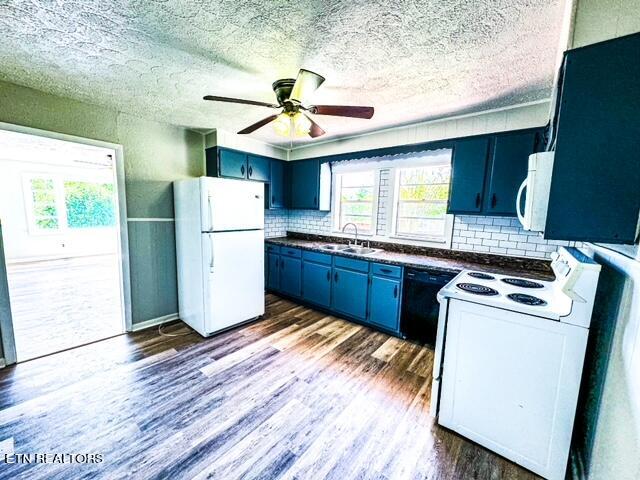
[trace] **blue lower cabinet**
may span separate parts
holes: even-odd
[[[302,269],[303,295],[303,299],[311,303],[324,307],[330,307],[331,303],[331,277],[332,271],[331,266],[318,264],[304,261]]]
[[[401,281],[373,276],[371,280],[371,285],[369,295],[370,300],[369,307],[369,321],[374,324],[393,331],[398,331],[399,327],[400,282]]]
[[[280,256],[280,290],[284,293],[292,296],[299,297],[301,296],[301,273],[302,267],[300,258],[293,258],[284,256]]]
[[[271,290],[278,290],[280,286],[280,268],[279,270],[280,262],[280,256],[272,253],[268,253],[267,256],[267,279],[266,277],[267,288]]]
[[[332,307],[337,312],[362,320],[366,319],[367,309],[368,275],[367,273],[356,272],[334,267],[333,272]]]

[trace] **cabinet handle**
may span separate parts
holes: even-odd
[[[394,293],[393,291],[394,298],[397,298],[398,294],[398,285],[395,285],[394,288]]]
[[[491,208],[495,208],[497,203],[497,198],[495,193],[493,193],[491,199]]]
[[[314,196],[314,206],[317,205],[317,196]]]
[[[380,271],[384,273],[392,273],[392,270],[387,268],[381,268]]]
[[[284,262],[281,259],[280,264],[281,271],[282,270],[284,270],[285,266]]]
[[[327,281],[330,281],[331,279],[331,274],[329,270],[327,273]]]
[[[244,177],[245,172],[245,168],[244,165],[242,165],[240,171],[241,169],[241,173]]]
[[[476,194],[475,203],[475,207],[478,208],[480,207],[480,203],[481,199],[480,193],[478,193]]]
[[[338,275],[337,271],[334,275],[334,280],[337,284],[338,280]]]
[[[252,177],[253,170],[251,165],[250,167],[249,165],[248,172],[249,177]]]

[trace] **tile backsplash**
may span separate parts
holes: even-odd
[[[517,218],[457,215],[454,220],[451,249],[524,257],[541,258],[549,258],[552,251],[556,251],[559,246],[582,246],[579,242],[548,240],[543,239],[540,235],[532,232],[525,231]]]
[[[558,246],[581,246],[575,242],[546,240],[537,234],[523,230],[518,220],[514,218],[461,215],[456,215],[454,219],[451,248],[456,250],[534,258],[549,258],[551,253],[557,250]],[[307,210],[265,210],[265,237],[284,237],[287,231],[320,235],[332,235],[332,213]],[[380,172],[378,199],[377,235],[383,236],[387,230],[387,225],[391,212],[387,212],[388,198],[390,190],[390,171],[383,168]]]

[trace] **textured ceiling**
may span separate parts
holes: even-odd
[[[274,102],[271,84],[277,78],[294,77],[300,67],[314,70],[328,78],[314,96],[311,103],[373,105],[377,112],[372,120],[315,117],[328,133],[322,140],[451,114],[477,111],[549,98],[562,20],[563,0],[418,0],[414,1],[308,0],[287,1],[127,0],[0,0],[0,79],[115,108],[125,112],[198,129],[220,128],[234,132],[272,113],[264,107],[221,104],[200,100],[207,93]],[[267,125],[251,136],[273,144],[289,145]]]

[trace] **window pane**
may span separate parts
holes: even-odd
[[[47,178],[32,178],[30,182],[32,201],[33,220],[35,225],[38,229],[50,230],[54,230],[59,227],[58,223],[54,180]]]
[[[450,170],[450,165],[435,166],[398,169],[398,191],[396,195],[397,208],[396,221],[396,234],[414,237],[442,237],[445,233],[446,204],[449,192]]]
[[[342,203],[342,213],[345,215],[364,215],[371,216],[373,207],[372,203]]]
[[[398,214],[401,217],[418,217],[441,218],[446,214],[446,203],[400,203]]]
[[[347,173],[341,175],[342,181],[342,187],[372,186],[375,184],[375,177],[373,171],[368,171],[366,172]]]
[[[397,234],[413,236],[441,236],[445,233],[444,229],[445,225],[444,219],[439,220],[431,219],[398,218]]]
[[[449,184],[444,184],[428,185],[424,185],[414,186],[400,186],[400,200],[405,201],[414,201],[437,200],[447,201],[448,195]]]
[[[343,187],[341,194],[341,201],[360,201],[373,202],[373,187]]]
[[[75,181],[66,181],[64,184],[66,211],[67,211],[67,220],[69,228],[84,228],[107,227],[115,225],[115,207],[113,199],[113,184],[105,184]]]
[[[375,192],[375,171],[360,172],[339,174],[339,179],[340,191],[338,192],[339,206],[338,228],[342,230],[347,223],[353,223],[357,225],[359,233],[371,233],[373,229],[374,202]]]

